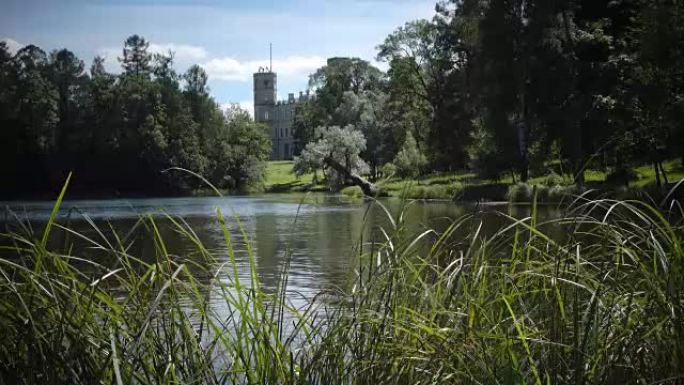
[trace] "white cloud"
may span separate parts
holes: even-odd
[[[174,60],[178,62],[185,63],[195,64],[205,59],[208,55],[206,49],[203,47],[170,43],[164,44],[160,44],[150,43],[149,47],[149,51],[155,53],[161,53],[165,54],[170,51],[174,51]]]
[[[205,62],[202,66],[212,80],[241,81],[249,81],[253,73],[258,71],[259,67],[269,67],[269,60],[245,61],[242,62],[230,57],[223,58],[215,58]],[[315,71],[326,63],[326,59],[319,56],[290,56],[283,59],[278,59],[273,61],[273,70],[280,75],[290,76],[293,75],[307,75]]]
[[[220,109],[224,112],[228,109],[234,104],[238,104],[241,109],[246,110],[253,118],[254,114],[253,101],[251,100],[247,100],[249,101],[242,101],[237,103],[233,102],[224,103],[220,104]]]
[[[25,46],[24,44],[20,43],[13,39],[9,38],[1,38],[0,41],[4,41],[7,45],[7,47],[9,51],[12,55],[16,54],[17,51]]]
[[[248,111],[251,116],[254,117],[254,105],[252,100],[247,100],[249,101],[245,101],[239,102],[240,107],[245,110]]]
[[[208,53],[204,47],[171,43],[157,44],[159,43],[150,43],[148,51],[152,53],[157,53],[166,54],[170,51],[174,52],[174,66],[177,71],[183,71],[193,64],[197,64],[208,57]],[[105,67],[108,72],[115,73],[121,72],[121,67],[118,59],[122,54],[123,48],[102,48],[97,51],[97,54],[105,58]]]
[[[104,57],[104,65],[106,70],[111,73],[121,73],[121,67],[118,58],[122,53],[121,49],[107,48],[104,48],[97,50],[96,55]]]

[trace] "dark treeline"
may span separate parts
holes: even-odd
[[[262,181],[270,144],[266,128],[253,122],[248,113],[234,106],[225,115],[208,93],[207,74],[198,66],[191,66],[183,76],[173,70],[173,53],[152,55],[144,38],[134,35],[126,39],[120,61],[122,68],[121,74],[111,74],[105,70],[103,57],[95,57],[88,72],[84,63],[66,48],[47,53],[33,45],[27,45],[11,56],[5,43],[0,41],[0,146],[1,182],[0,197],[15,197],[51,193],[61,186],[69,171],[75,172],[71,191],[88,193],[165,195],[186,192],[200,186],[200,180],[186,173],[166,170],[172,167],[186,168],[202,175],[218,187],[234,189],[257,187]]]
[[[389,63],[387,75],[360,59],[336,58],[311,76],[310,85],[316,89],[316,98],[298,109],[295,134],[303,145],[317,139],[315,127],[352,125],[364,134],[367,143],[361,155],[373,177],[384,164],[409,176],[434,170],[473,170],[482,177],[496,179],[508,175],[525,182],[528,177],[553,173],[569,175],[580,185],[584,183],[584,169],[606,170],[615,181],[627,182],[636,165],[652,164],[658,184],[668,182],[662,164],[665,159],[684,158],[684,3],[680,0],[453,0],[437,3],[435,18],[410,22],[394,31],[378,48],[378,59]]]

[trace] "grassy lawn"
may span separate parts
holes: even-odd
[[[507,176],[499,180],[480,179],[473,173],[454,172],[425,175],[420,177],[403,179],[395,177],[376,182],[389,196],[403,196],[413,199],[451,199],[463,193],[468,200],[474,197],[482,197],[486,199],[501,200],[507,188],[513,182],[511,177]],[[293,161],[270,161],[267,168],[266,185],[266,191],[273,192],[296,192],[308,190],[325,191],[325,186],[321,185],[312,186],[313,173],[298,177],[292,173]],[[655,184],[655,175],[652,166],[646,165],[635,169],[638,179],[630,183],[631,187],[639,188]],[[684,171],[679,160],[671,160],[663,164],[670,183],[684,179]],[[588,183],[600,183],[605,181],[606,172],[595,170],[587,170],[584,177]],[[351,196],[362,196],[360,189],[356,187],[349,187],[342,190],[344,194]],[[530,179],[529,184],[536,185],[543,185],[546,181],[546,176],[539,176]],[[572,185],[572,175],[564,175],[564,181],[567,186]]]
[[[301,191],[308,189],[321,187],[319,186],[312,186],[313,174],[308,174],[298,177],[292,172],[293,165],[293,161],[269,161],[267,166],[265,186],[267,192],[278,192]]]
[[[683,179],[684,179],[684,169],[679,160],[671,160],[663,163],[663,167],[667,175],[668,181],[671,183],[675,183]],[[635,170],[639,178],[638,180],[632,183],[633,186],[638,187],[643,187],[656,182],[655,173],[652,165],[639,167]]]
[[[474,173],[444,173],[440,174],[432,174],[412,179],[393,178],[379,182],[382,187],[389,191],[395,191],[402,190],[407,183],[425,186],[444,185],[451,184],[458,182],[468,185],[502,184],[509,185],[514,183],[512,179],[509,175],[497,181],[493,180],[479,179]],[[638,179],[629,184],[633,187],[642,187],[655,184],[656,180],[654,171],[652,165],[645,165],[635,169]],[[684,169],[678,159],[664,162],[663,165],[670,183],[676,182],[684,178]],[[604,182],[607,176],[607,172],[596,170],[585,170],[585,182]],[[544,184],[546,176],[531,177],[528,184]],[[573,183],[572,175],[564,175],[565,183],[569,185]]]

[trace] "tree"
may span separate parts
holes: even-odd
[[[358,93],[365,90],[374,90],[381,87],[383,76],[382,72],[364,60],[358,58],[337,57],[333,58],[329,58],[326,65],[318,69],[315,73],[310,76],[309,87],[316,90],[317,96],[323,99],[322,104],[328,106],[330,111],[339,103],[343,94],[347,91]]]
[[[470,109],[466,74],[468,54],[461,45],[450,45],[446,35],[450,28],[436,21],[418,20],[407,23],[390,34],[378,48],[378,59],[389,62],[389,102],[388,107],[392,109],[390,113],[396,119],[392,124],[411,130],[413,135],[421,142],[430,145],[433,167],[447,169],[464,167],[466,162],[465,147],[470,137],[472,115]],[[404,132],[397,136],[403,140]],[[394,145],[401,145],[401,140]]]
[[[306,145],[299,156],[295,156],[293,170],[297,175],[301,175],[328,167],[325,161],[327,157],[331,158],[345,169],[346,173],[341,173],[333,168],[328,171],[326,181],[332,191],[336,191],[344,185],[349,174],[364,175],[369,172],[368,166],[359,155],[366,147],[366,140],[362,133],[350,125],[342,128],[338,126],[320,127],[316,129],[316,135],[319,139]]]
[[[81,131],[85,100],[87,96],[87,87],[88,79],[84,69],[84,63],[72,52],[66,49],[61,49],[50,54],[49,71],[51,83],[55,85],[59,98],[59,123],[57,128],[58,134],[56,144],[60,150],[64,147],[80,148],[87,133]]]
[[[5,166],[2,171],[3,183],[0,196],[19,196],[26,193],[40,193],[60,187],[67,173],[74,171],[72,191],[148,194],[158,195],[184,193],[201,186],[201,181],[187,174],[165,171],[172,167],[184,168],[203,175],[219,187],[235,189],[259,188],[263,181],[266,162],[271,145],[264,125],[254,123],[248,113],[236,107],[226,117],[209,93],[206,74],[199,66],[192,66],[186,75],[187,85],[183,91],[173,65],[173,53],[151,55],[147,53],[148,44],[142,37],[133,36],[126,40],[122,62],[125,72],[117,75],[106,72],[103,57],[95,57],[87,76],[83,62],[67,49],[54,51],[49,56],[37,46],[28,45],[12,56],[3,42],[0,47],[0,159]]]
[[[428,162],[425,156],[418,147],[415,139],[411,133],[408,133],[401,149],[396,156],[393,162],[397,169],[399,175],[405,177],[415,177],[424,172]]]
[[[334,120],[343,126],[352,125],[362,132],[367,142],[366,148],[361,154],[362,159],[367,162],[370,168],[371,178],[376,179],[379,166],[391,160],[394,153],[387,150],[387,144],[390,140],[390,130],[384,115],[386,111],[387,95],[380,91],[363,91],[358,94],[348,91],[343,95],[342,102],[334,114]]]
[[[209,88],[207,86],[208,76],[202,67],[198,65],[192,65],[186,72],[183,77],[186,82],[185,88],[185,92],[191,95],[202,96],[202,97],[207,96],[209,92]]]
[[[152,55],[148,53],[149,43],[143,38],[138,35],[132,35],[124,41],[123,56],[118,59],[121,64],[123,69],[126,74],[132,74],[139,76],[148,77],[151,72],[151,67]]]
[[[176,81],[177,75],[173,69],[173,64],[174,54],[172,51],[168,51],[166,54],[156,53],[153,56],[153,73],[157,79],[163,79],[169,81]]]
[[[213,160],[215,168],[211,174],[217,184],[222,186],[241,190],[256,189],[261,188],[266,169],[266,164],[271,148],[271,144],[267,126],[254,122],[248,112],[233,104],[226,113],[227,129],[214,143]]]
[[[17,117],[20,121],[19,125],[24,126],[28,137],[27,151],[46,154],[54,150],[56,139],[56,128],[59,120],[58,95],[57,91],[47,77],[48,66],[47,55],[39,48],[33,45],[28,45],[18,51],[13,59],[17,69]]]
[[[91,77],[102,76],[107,74],[104,64],[105,60],[104,57],[98,55],[96,56],[95,56],[91,65],[90,70]]]
[[[684,37],[684,6],[678,1],[659,0],[645,3],[641,11],[641,23],[636,29],[635,38],[638,45],[634,47],[637,60],[631,64],[632,72],[630,78],[634,92],[630,93],[633,107],[637,107],[632,117],[640,122],[640,134],[642,149],[648,149],[642,159],[653,164],[658,183],[663,179],[667,183],[667,177],[662,166],[662,161],[669,157],[679,156],[684,165],[684,127],[681,122],[684,116],[684,52],[681,48],[681,42]]]

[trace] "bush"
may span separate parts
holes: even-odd
[[[533,189],[531,185],[524,183],[518,183],[510,186],[508,192],[506,196],[509,202],[513,203],[530,202],[532,197],[532,191]]]
[[[573,196],[577,194],[577,189],[575,185],[563,186],[557,185],[548,188],[547,191],[548,191],[547,196],[545,202],[560,202]]]
[[[401,197],[407,199],[443,200],[453,200],[462,192],[464,187],[461,183],[457,182],[449,185],[432,185],[426,186],[420,185],[412,186],[402,192]]]
[[[576,187],[573,185],[569,186],[553,185],[555,186],[535,185],[531,185],[524,183],[518,183],[518,184],[510,186],[506,197],[510,203],[532,203],[534,192],[535,187],[537,192],[536,200],[540,203],[556,203],[576,193]]]
[[[386,178],[390,178],[396,175],[397,173],[397,167],[392,163],[387,163],[382,166],[380,170],[382,174],[382,176]]]
[[[565,182],[564,178],[560,175],[552,171],[552,172],[545,176],[543,184],[548,187],[559,186],[561,186],[565,184]]]
[[[349,186],[344,188],[339,192],[342,194],[347,196],[351,198],[359,198],[364,196],[362,189],[358,186]]]
[[[427,159],[418,147],[415,139],[410,132],[406,135],[406,139],[401,149],[394,159],[394,163],[400,176],[405,177],[414,177],[420,175],[426,167],[428,163]]]

